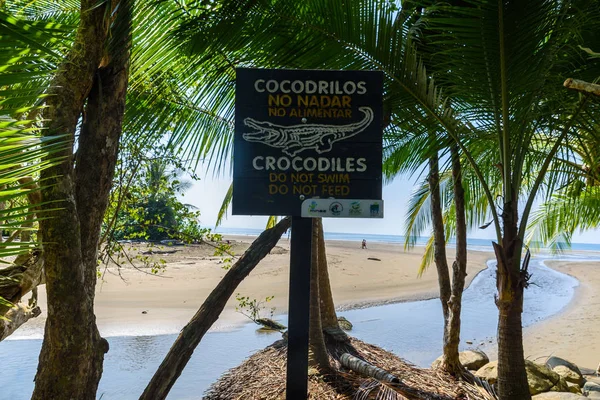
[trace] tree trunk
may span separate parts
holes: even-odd
[[[322,371],[326,371],[330,369],[329,358],[325,344],[321,319],[321,311],[319,281],[319,266],[320,268],[318,245],[319,247],[319,237],[321,228],[320,219],[312,219],[313,226],[312,233],[312,250],[310,283],[310,311],[309,334],[309,366],[314,367]]]
[[[505,201],[502,218],[504,223],[503,241],[502,246],[493,243],[497,261],[497,285],[498,295],[496,301],[499,310],[498,333],[498,392],[500,400],[531,400],[527,378],[524,359],[522,327],[521,315],[523,310],[523,297],[524,289],[527,284],[527,273],[526,269],[521,270],[520,259],[522,244],[517,235],[517,218],[516,199]]]
[[[333,299],[329,277],[323,226],[321,218],[318,218],[318,268],[318,281],[322,330],[335,340],[340,341],[348,341],[348,337],[344,331],[340,328],[335,310],[335,305]]]
[[[451,150],[453,183],[454,201],[456,213],[456,257],[452,267],[453,271],[452,281],[451,296],[449,301],[448,318],[446,330],[447,334],[444,339],[443,354],[442,362],[440,368],[456,376],[460,376],[464,374],[465,370],[459,360],[459,351],[461,320],[461,316],[462,296],[464,289],[466,275],[467,257],[467,232],[466,223],[464,190],[462,184],[460,157],[457,145],[452,145]]]
[[[98,6],[96,1],[83,0],[81,6],[81,19],[74,46],[65,63],[60,68],[52,85],[54,96],[48,97],[49,112],[46,116],[50,121],[45,135],[66,134],[74,135],[79,116],[86,102],[86,113],[80,133],[76,161],[71,146],[63,152],[66,161],[42,172],[42,179],[53,185],[42,190],[43,202],[53,202],[43,207],[50,218],[40,221],[40,231],[43,244],[48,305],[48,316],[32,399],[69,398],[94,400],[102,371],[103,356],[108,350],[108,343],[100,335],[96,325],[94,311],[98,240],[102,218],[106,207],[116,161],[127,88],[131,13],[131,1],[122,1],[113,20],[114,33],[110,41],[106,43],[111,3]],[[51,210],[59,203],[61,210]]]
[[[273,228],[266,230],[257,238],[243,255],[226,274],[216,287],[210,294],[197,312],[182,330],[141,396],[139,400],[158,400],[165,399],[191,357],[195,349],[205,334],[218,318],[229,299],[238,286],[254,268],[271,250],[275,246],[282,235],[291,225],[291,218],[284,218]]]
[[[450,279],[446,255],[446,246],[443,220],[441,199],[439,183],[439,163],[437,154],[429,158],[429,172],[428,181],[430,192],[432,220],[434,240],[434,261],[436,265],[440,295],[444,320],[444,330],[443,343],[448,343],[448,331],[449,309],[448,305],[451,295],[451,288]]]

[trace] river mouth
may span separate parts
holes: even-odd
[[[419,366],[426,367],[441,354],[442,334],[442,318],[441,307],[438,299],[398,303],[345,311],[338,313],[353,323],[352,335],[359,339],[382,347]],[[237,329],[221,332],[209,332],[204,338],[167,398],[181,400],[201,398],[202,394],[222,373],[235,366],[256,351],[269,345],[281,337],[280,333],[267,333],[257,331],[256,325],[247,324]],[[175,339],[176,335],[109,336],[110,350],[105,359],[103,376],[98,391],[98,398],[123,400],[138,399]],[[478,348],[485,350],[495,344],[498,312],[494,303],[495,285],[495,268],[493,262],[488,262],[488,268],[478,274],[463,295],[461,349]],[[526,290],[523,323],[527,326],[560,312],[571,300],[578,282],[575,278],[552,270],[543,265],[543,257],[535,257],[530,264],[531,286]],[[1,397],[14,400],[30,399],[33,388],[33,382],[42,340],[7,340],[0,343],[0,363],[3,367],[0,376]],[[286,317],[282,316],[277,320],[286,324]],[[579,260],[584,258],[573,256],[564,258]]]

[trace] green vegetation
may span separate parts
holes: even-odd
[[[251,298],[248,296],[243,296],[238,293],[236,295],[236,300],[238,303],[235,310],[248,318],[253,322],[258,323],[257,321],[265,317],[262,314],[266,308],[266,304],[273,300],[274,296],[267,296],[264,300],[260,300],[255,298]],[[269,318],[273,318],[275,307],[271,307],[268,312],[269,312]]]
[[[201,228],[199,221],[200,212],[190,205],[182,203],[178,198],[191,186],[191,182],[181,180],[182,170],[177,169],[174,165],[169,165],[165,158],[160,156],[156,156],[139,161],[136,169],[130,170],[128,165],[119,168],[117,173],[121,182],[128,182],[126,187],[119,186],[112,197],[116,200],[110,204],[105,219],[109,220],[104,224],[111,227],[111,240],[136,240],[157,241],[170,239],[183,241],[189,243],[200,241],[205,235],[210,234],[210,230],[206,228]],[[114,213],[118,215],[113,223]]]
[[[460,281],[466,259],[457,258],[452,281],[443,254],[445,243],[451,237],[464,239],[467,229],[491,227],[495,232],[499,320],[499,396],[501,400],[529,398],[523,354],[521,320],[524,291],[529,283],[527,243],[538,241],[559,249],[569,245],[575,231],[599,227],[599,103],[594,90],[567,91],[562,84],[567,78],[596,83],[600,77],[599,2],[591,0],[472,1],[466,2],[355,0],[177,1],[173,2],[12,0],[0,2],[0,230],[9,237],[0,244],[0,257],[18,256],[11,267],[27,269],[34,278],[11,280],[0,293],[0,317],[43,281],[47,285],[49,312],[33,398],[95,399],[107,345],[96,327],[93,302],[100,246],[126,239],[199,241],[211,234],[198,223],[199,212],[177,199],[187,186],[179,178],[179,171],[204,166],[221,172],[231,154],[235,66],[382,70],[385,74],[385,173],[388,179],[427,170],[427,176],[411,201],[407,227],[410,247],[417,236],[434,231],[423,266],[434,260],[441,278],[441,297],[448,332],[458,333],[447,314],[449,284]],[[260,304],[243,297],[238,299],[253,317]],[[313,288],[329,287],[328,280],[314,274]],[[138,150],[166,143],[152,154]],[[453,295],[461,295],[463,286],[453,287]],[[456,364],[445,368],[456,373]]]

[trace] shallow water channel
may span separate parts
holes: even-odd
[[[383,347],[420,366],[426,367],[441,354],[442,330],[442,314],[438,298],[424,301],[405,302],[339,312],[354,324],[352,335],[360,339]],[[260,333],[252,323],[237,329],[225,332],[211,332],[206,335],[169,395],[169,399],[183,400],[200,399],[203,393],[223,372],[237,365],[247,357],[282,337],[277,333]],[[126,400],[138,398],[175,339],[176,335],[109,337],[110,349],[106,356],[103,375],[98,392],[98,398],[106,400]],[[486,347],[495,341],[497,322],[497,310],[494,304],[495,282],[495,270],[492,266],[477,275],[463,297],[461,348]],[[530,267],[532,285],[526,290],[523,320],[526,326],[559,312],[571,299],[578,281],[570,276],[551,270],[542,264],[543,258],[533,258]],[[0,343],[0,399],[25,400],[30,398],[42,340],[7,340]],[[282,316],[279,320],[286,324],[286,317]],[[581,258],[572,255],[570,259]]]

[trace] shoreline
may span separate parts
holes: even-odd
[[[526,327],[523,330],[525,355],[532,359],[543,359],[553,355],[567,359],[580,367],[596,370],[600,361],[600,332],[598,325],[600,314],[600,261],[562,259],[545,261],[548,268],[568,275],[579,282],[572,299],[560,312]]]
[[[97,323],[103,337],[176,335],[195,313],[225,272],[219,258],[206,251],[200,254],[198,245],[185,248],[170,247],[166,250],[177,250],[176,254],[163,255],[167,260],[166,278],[159,278],[141,273],[131,268],[120,270],[125,280],[116,275],[107,275],[105,281],[98,283],[96,306]],[[402,244],[371,242],[367,250],[360,249],[360,242],[331,239],[326,241],[329,270],[336,310],[341,312],[400,303],[430,300],[438,297],[437,274],[435,266],[431,266],[420,280],[415,277],[423,250],[419,245],[405,253]],[[600,309],[596,314],[594,307],[600,304],[600,276],[594,277],[594,268],[600,268],[600,261],[589,261],[586,257],[598,256],[599,252],[577,251],[566,253],[565,259],[550,259],[545,252],[539,253],[545,266],[554,271],[567,274],[579,282],[569,303],[555,314],[524,327],[524,344],[526,357],[530,359],[554,354],[582,366],[595,368],[600,358],[600,334],[595,321],[600,319]],[[289,242],[284,236],[270,254],[256,268],[234,293],[261,299],[274,294],[275,298],[268,306],[276,306],[275,317],[287,314],[287,293],[289,282]],[[235,299],[231,299],[210,332],[229,332],[237,330],[251,322],[235,310]],[[466,289],[479,274],[489,268],[488,261],[495,259],[492,252],[470,249]],[[43,314],[22,327],[7,340],[42,339],[46,301],[40,301]],[[241,254],[254,237],[226,235],[224,240],[231,240],[237,254]],[[495,360],[495,343],[481,348]],[[450,261],[454,258],[454,250],[449,247],[447,256]],[[44,289],[40,288],[40,298],[45,300]],[[382,261],[369,261],[369,257],[376,257]]]
[[[164,247],[164,250],[176,250],[175,254],[159,255],[167,260],[167,267],[162,278],[148,275],[131,268],[126,268],[105,274],[104,280],[97,283],[95,307],[97,321],[102,337],[169,334],[177,334],[195,313],[218,282],[226,272],[222,267],[221,258],[213,256],[214,248],[209,246],[193,245],[189,246]],[[406,253],[401,244],[370,242],[367,250],[362,250],[359,243],[352,241],[327,240],[327,254],[330,277],[336,310],[341,311],[409,301],[429,300],[438,296],[437,275],[435,267],[431,265],[421,278],[416,278],[423,248],[416,247]],[[276,308],[274,316],[287,315],[289,280],[289,242],[284,236],[272,251],[238,287],[210,331],[229,331],[238,328],[250,320],[235,311],[237,294],[263,300],[266,296],[276,296],[267,306]],[[46,312],[44,287],[40,287],[39,304],[42,309],[42,316],[29,321],[6,340],[42,338]],[[478,273],[487,268],[487,260],[493,256],[491,252],[469,251],[467,287]],[[223,240],[231,240],[234,252],[241,255],[254,238],[228,234]],[[448,260],[453,261],[454,249],[448,249]],[[377,258],[382,261],[372,261],[367,258]],[[134,244],[141,253],[144,249]],[[268,317],[268,310],[263,314]]]

